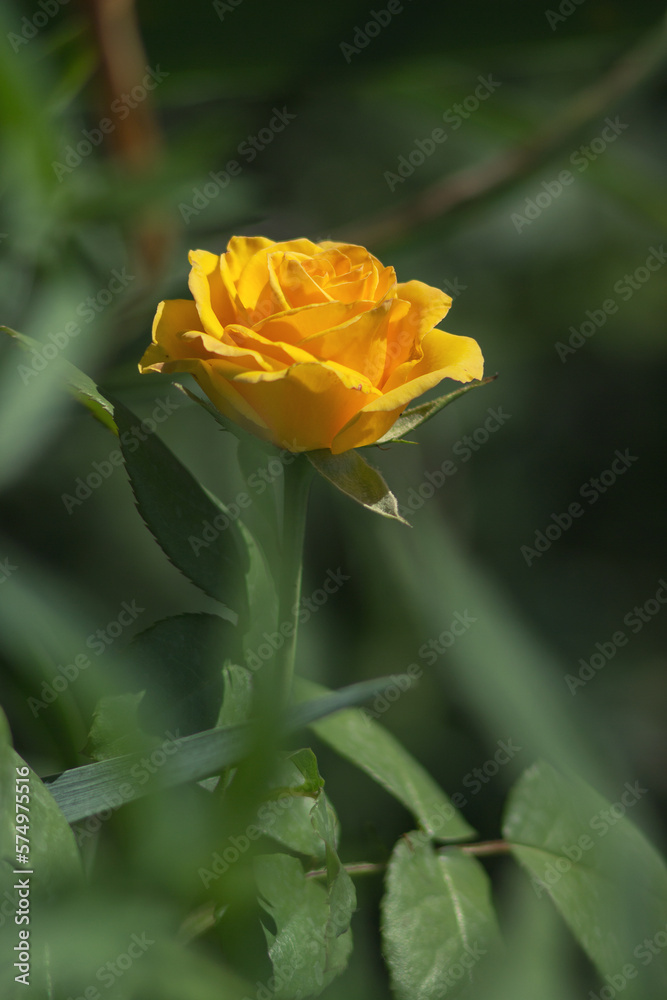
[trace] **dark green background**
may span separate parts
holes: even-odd
[[[361,241],[404,279],[460,289],[444,327],[478,340],[495,383],[464,398],[417,433],[419,443],[365,453],[382,470],[401,503],[448,457],[459,471],[412,517],[413,529],[378,520],[319,482],[313,490],[307,533],[304,594],[320,586],[328,568],[342,568],[351,578],[302,630],[300,672],[334,687],[421,663],[424,680],[382,717],[451,794],[511,736],[523,751],[462,810],[484,838],[497,837],[503,800],[511,782],[539,755],[580,769],[613,801],[627,781],[639,780],[651,790],[631,816],[663,848],[667,764],[664,609],[633,636],[623,618],[654,595],[667,571],[664,523],[665,267],[624,302],[614,287],[666,240],[664,61],[638,85],[612,90],[608,74],[623,56],[663,30],[661,4],[586,1],[552,31],[541,3],[440,5],[411,0],[363,50],[346,61],[341,48],[382,4],[280,4],[246,0],[220,18],[210,2],[139,2],[138,15],[148,65],[169,74],[153,95],[162,148],[151,169],[137,176],[115,157],[109,138],[60,182],[52,166],[110,111],[96,71],[98,55],[85,10],[71,0],[34,39],[14,52],[8,36],[39,8],[29,3],[4,8],[0,44],[0,109],[4,123],[0,183],[1,322],[45,342],[75,316],[77,305],[106,286],[115,267],[136,277],[63,353],[143,415],[173,389],[135,373],[159,299],[187,295],[188,248],[222,252],[231,234]],[[47,372],[22,383],[17,346],[0,342],[1,558],[18,567],[0,589],[20,586],[49,604],[57,593],[71,632],[69,648],[47,628],[38,667],[32,644],[44,623],[25,618],[26,642],[5,634],[2,697],[18,750],[43,774],[81,762],[95,685],[73,688],[65,709],[53,707],[34,720],[25,702],[67,657],[132,598],[145,609],[136,626],[181,611],[212,607],[170,566],[140,522],[122,469],[69,515],[62,500],[115,447],[108,433],[49,385]],[[555,123],[591,87],[599,95],[589,118],[566,126],[548,157],[465,206],[381,238],[371,227],[376,214],[414,203],[430,184],[458,171],[473,171]],[[401,809],[355,771],[322,749],[321,766],[343,824],[343,860],[381,859],[411,822]],[[199,409],[184,406],[161,431],[178,456],[227,503],[242,489],[231,440]],[[386,996],[373,904],[381,888],[370,883],[361,893],[357,952],[347,978],[326,995]],[[489,74],[502,85],[392,194],[384,176]],[[581,486],[610,466],[617,449],[637,456],[630,468],[529,568],[520,550],[580,496]],[[595,978],[567,941],[552,936],[539,954],[553,965],[553,989],[593,989]],[[571,695],[564,678],[621,628],[630,639],[587,686]],[[179,208],[233,157],[244,165],[241,174],[185,225]],[[480,622],[428,668],[417,651],[466,610]],[[276,107],[297,117],[248,165],[238,145],[269,123]],[[610,297],[619,310],[562,362],[556,348]],[[575,180],[520,232],[511,219],[567,168]],[[467,462],[457,458],[456,443],[483,425],[490,407],[510,417]],[[607,116],[628,127],[581,173],[569,158],[603,132]],[[490,864],[503,912],[512,917],[515,888],[510,864]],[[148,269],[137,235],[151,225],[164,252],[159,268]]]

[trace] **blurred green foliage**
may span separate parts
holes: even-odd
[[[63,354],[144,417],[164,398],[179,404],[158,431],[191,472],[229,505],[244,488],[232,438],[164,381],[136,374],[158,300],[187,295],[188,248],[221,252],[232,234],[359,240],[405,280],[417,278],[453,294],[447,329],[479,340],[495,383],[458,401],[419,432],[419,443],[367,451],[411,514],[412,530],[376,519],[320,482],[312,491],[307,532],[304,595],[340,566],[350,578],[301,629],[298,672],[331,688],[420,665],[422,680],[380,719],[418,757],[449,795],[466,793],[465,817],[486,837],[496,837],[508,787],[539,756],[576,770],[613,801],[628,780],[651,789],[631,816],[665,852],[666,753],[665,609],[650,602],[667,574],[664,465],[665,275],[645,267],[662,259],[667,224],[665,62],[636,48],[665,36],[661,4],[586,0],[554,24],[542,3],[440,6],[408,1],[363,47],[356,43],[372,9],[358,0],[333,5],[140,1],[136,9],[146,59],[123,48],[118,65],[164,77],[134,109],[105,83],[100,35],[91,29],[92,2],[61,5],[41,29],[43,7],[9,2],[0,13],[0,261],[1,322],[41,341],[43,358]],[[97,696],[123,688],[125,640],[170,613],[211,611],[213,605],[168,562],[140,521],[124,471],[111,463],[112,436],[66,396],[54,367],[25,355],[7,338],[0,342],[0,601],[3,605],[1,697],[17,750],[42,776],[80,763]],[[106,899],[111,954],[122,952],[127,923],[174,928],[199,899],[174,857],[206,858],[227,827],[199,789],[178,789],[158,807],[134,802],[109,822],[100,876],[121,871],[116,897]],[[487,862],[509,948],[502,973],[479,997],[582,995],[597,982],[567,936],[505,858]],[[342,824],[341,859],[387,861],[396,838],[412,826],[405,810],[319,742],[318,761]],[[326,996],[388,996],[388,979],[378,957],[378,881],[359,881],[354,951],[348,973]],[[535,164],[519,160],[506,181],[443,213],[430,212],[431,185],[458,172],[464,188],[477,171],[551,127],[553,144]],[[144,609],[133,626],[49,708],[35,715],[28,701],[133,599]],[[188,955],[153,956],[160,997],[187,995]],[[499,740],[511,738],[523,748],[517,759],[473,795],[465,777],[494,757]],[[444,115],[473,95],[481,77],[501,84],[454,128]],[[222,974],[212,964],[198,980],[201,998],[220,994]],[[457,612],[478,620],[448,648],[445,637]],[[567,685],[594,656],[604,661],[584,686]],[[448,134],[428,155],[414,155],[438,127]],[[621,474],[602,475],[626,449],[635,458]],[[108,955],[90,931],[92,971]],[[390,231],[375,225],[404,206],[408,214]],[[139,138],[123,129],[143,114],[150,116]],[[611,140],[601,138],[609,119],[627,125]],[[237,927],[260,926],[249,902]],[[402,157],[414,170],[390,189]],[[577,501],[583,511],[563,530],[563,514]],[[447,458],[456,470],[429,492]],[[539,530],[551,544],[528,559]],[[294,116],[280,131],[270,128],[277,112]],[[238,872],[238,899],[247,899],[246,872]],[[415,222],[408,213],[419,203],[428,207]],[[204,935],[205,962],[216,946]],[[240,949],[241,929],[225,945]],[[630,67],[612,72],[630,52]]]

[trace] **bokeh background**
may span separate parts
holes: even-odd
[[[485,840],[498,837],[504,797],[517,776],[540,756],[581,773],[614,802],[628,780],[649,788],[631,817],[664,850],[667,785],[665,646],[667,612],[659,601],[635,618],[667,577],[664,458],[666,165],[666,41],[663,7],[649,0],[506,4],[377,4],[191,0],[186,4],[11,0],[0,13],[0,278],[3,322],[81,367],[140,415],[151,414],[157,398],[177,398],[169,383],[139,377],[136,370],[159,299],[187,296],[188,248],[222,252],[232,234],[359,241],[399,273],[441,287],[455,299],[445,328],[478,339],[494,382],[469,394],[419,431],[417,443],[367,451],[411,516],[412,530],[374,517],[319,482],[313,490],[307,535],[304,595],[339,568],[350,578],[302,629],[299,672],[332,687],[421,665],[422,683],[383,714],[382,719],[451,794],[509,738],[522,750],[468,802],[463,812]],[[42,775],[80,764],[96,696],[122,670],[124,641],[162,616],[212,607],[169,563],[140,522],[124,471],[117,467],[80,504],[66,501],[115,447],[107,432],[62,392],[57,378],[4,336],[0,344],[1,606],[13,587],[12,614],[3,617],[1,692],[16,748]],[[509,860],[488,862],[508,942],[507,981],[479,988],[478,997],[587,995],[597,982],[589,965]],[[343,860],[382,860],[411,822],[405,811],[352,767],[314,743],[341,824]],[[187,877],[166,877],[188,847],[189,826],[176,810],[163,827],[153,818],[154,850],[129,848],[127,828],[119,820],[100,868],[122,866],[135,899],[185,907]],[[233,443],[200,409],[182,400],[159,432],[193,472],[226,503],[243,490]],[[133,599],[144,610],[94,670],[36,718],[28,706],[46,678]],[[379,879],[361,883],[355,954],[346,977],[327,991],[329,996],[389,996],[379,949]],[[432,664],[418,651],[448,630],[457,612],[477,620]],[[596,652],[606,660],[585,685],[567,683]],[[419,489],[447,458],[457,469],[440,487]],[[556,519],[577,501],[584,512],[557,536]],[[620,474],[608,473],[618,451],[632,456]],[[536,534],[551,526],[549,546],[534,554]],[[629,641],[604,655],[619,629]]]

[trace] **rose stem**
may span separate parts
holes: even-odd
[[[287,636],[283,645],[275,654],[275,680],[278,702],[283,710],[287,705],[291,695],[296,649],[302,574],[303,545],[309,488],[314,468],[304,455],[300,455],[290,464],[284,467],[284,493],[281,556],[276,582],[278,590],[278,628],[282,631],[285,625],[292,625],[291,635]]]

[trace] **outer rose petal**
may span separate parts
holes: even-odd
[[[253,409],[235,389],[230,378],[222,373],[223,363],[212,360],[191,359],[165,362],[159,369],[165,373],[179,373],[186,372],[192,374],[205,393],[217,409],[225,416],[265,440],[272,440],[270,430]]]
[[[385,387],[383,396],[370,402],[342,428],[330,448],[334,454],[375,442],[392,426],[409,403],[447,377],[466,383],[483,375],[483,358],[479,347],[474,339],[452,335],[436,329],[425,337],[422,346],[424,355],[421,360],[405,364],[395,373],[397,385],[392,388]],[[405,381],[399,381],[405,375]]]
[[[223,279],[220,267],[220,257],[206,251],[197,250],[189,252],[189,259],[192,266],[188,282],[190,290],[197,305],[202,324],[201,328],[213,337],[221,337],[225,325],[236,321],[237,315],[235,304],[235,296],[231,294]]]
[[[168,359],[186,358],[190,355],[179,337],[182,333],[191,330],[198,331],[201,327],[201,321],[195,303],[190,300],[165,300],[159,303],[153,322],[152,343],[145,353],[139,365],[140,371],[157,370],[155,366]]]
[[[414,347],[421,344],[424,335],[434,329],[446,315],[452,303],[452,298],[440,290],[418,281],[397,284],[396,295],[399,301],[409,302],[410,308],[407,316],[396,324],[390,324],[387,351],[387,363],[384,374],[385,381],[394,370],[414,355]]]
[[[271,431],[271,440],[280,446],[296,452],[330,447],[337,432],[371,397],[379,395],[377,390],[355,373],[333,363],[325,364],[315,362],[310,364],[296,364],[282,373],[248,373],[235,379],[233,383],[235,389]]]
[[[425,386],[417,392],[406,397],[406,403],[438,383],[445,376],[464,383],[483,375],[483,356],[477,342],[471,338],[449,334],[436,328],[425,336],[421,345],[421,358],[409,361],[400,366],[392,373],[383,387],[384,396],[393,395],[393,391],[418,381]],[[440,375],[428,386],[423,380],[427,380],[436,375]]]

